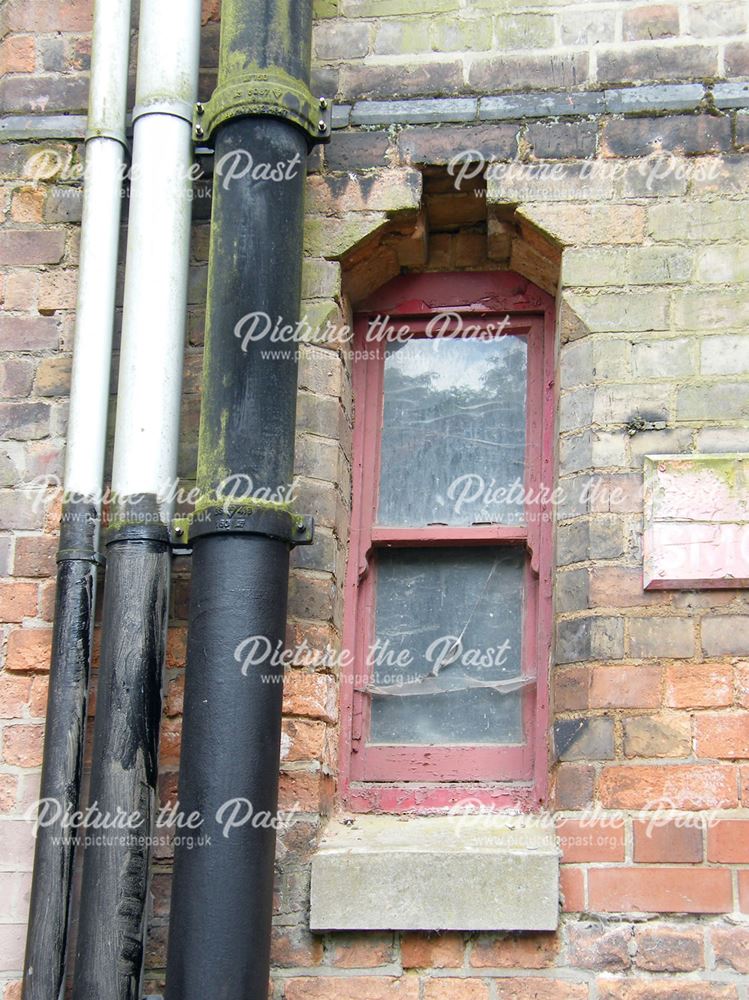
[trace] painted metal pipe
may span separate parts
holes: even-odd
[[[131,193],[113,473],[114,515],[107,537],[107,572],[104,591],[102,649],[98,684],[89,809],[106,822],[125,816],[124,824],[98,832],[86,845],[73,988],[73,1000],[139,1000],[143,964],[150,849],[156,794],[161,689],[168,611],[171,520],[176,474],[189,256],[192,152],[191,119],[197,88],[201,0],[141,0]]]
[[[259,312],[293,327],[299,319],[302,253],[303,193],[308,142],[327,129],[320,126],[320,102],[309,95],[311,1],[223,0],[218,90],[199,114],[197,127],[216,143],[206,331],[198,467],[199,511],[190,528],[193,561],[179,790],[180,809],[184,815],[199,814],[200,826],[176,846],[167,968],[166,1000],[202,1000],[219,992],[223,1000],[267,997],[276,831],[267,823],[251,822],[249,813],[273,817],[277,814],[283,668],[267,659],[243,675],[236,651],[252,635],[266,637],[271,648],[284,641],[290,546],[310,539],[310,528],[281,502],[258,502],[258,496],[284,496],[293,474],[297,368],[296,345],[290,344],[285,356],[268,357],[268,342],[243,340],[235,331],[244,314]],[[241,176],[232,166],[251,162],[268,168]],[[269,79],[278,93],[268,94]]]
[[[82,229],[73,362],[64,483],[65,491],[59,541],[56,598],[40,798],[40,823],[37,831],[23,982],[23,1000],[48,1000],[59,997],[64,984],[75,832],[65,828],[62,817],[78,808],[80,792],[96,581],[96,572],[107,422],[123,180],[127,152],[125,131],[130,34],[131,0],[95,0],[89,106],[86,139]]]

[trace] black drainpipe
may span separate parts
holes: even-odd
[[[289,548],[311,541],[311,522],[293,515],[278,493],[292,483],[297,382],[296,344],[287,344],[286,357],[262,357],[280,346],[266,340],[243,343],[235,328],[244,315],[259,311],[293,326],[299,321],[305,167],[310,145],[329,136],[330,108],[309,92],[312,0],[223,0],[218,86],[208,106],[196,108],[196,140],[213,140],[215,165],[198,469],[199,502],[189,531],[193,554],[179,793],[181,815],[200,814],[201,828],[181,831],[175,854],[167,970],[166,1000],[260,1000],[267,996],[270,958],[275,829],[248,823],[226,832],[224,825],[233,800],[251,802],[253,813],[277,813],[283,669],[271,663],[254,667],[245,676],[234,653],[248,636],[266,636],[272,648],[285,637]],[[260,179],[260,171],[231,180],[232,164],[247,163],[247,152],[256,164],[296,164],[278,181]]]
[[[97,564],[96,537],[99,517],[94,501],[66,499],[63,506],[57,562],[56,593],[48,701],[40,795],[42,807],[36,841],[24,970],[23,1000],[46,1000],[58,997],[64,981],[67,937],[75,832],[66,825],[64,818],[78,809],[81,778]]]
[[[167,526],[160,521],[156,497],[142,496],[131,505],[123,503],[106,541],[107,565],[102,616],[103,635],[99,672],[89,801],[99,816],[114,824],[101,830],[95,824],[75,832],[90,839],[85,850],[72,996],[74,1000],[140,1000],[150,844],[156,798],[158,740],[161,705],[161,674],[165,651],[171,548]]]

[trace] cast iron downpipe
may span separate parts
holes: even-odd
[[[182,831],[175,854],[166,987],[167,1000],[260,1000],[267,996],[270,957],[275,829],[248,823],[226,832],[225,823],[234,801],[250,802],[254,815],[277,813],[283,668],[269,662],[243,673],[235,652],[249,636],[266,636],[272,648],[284,640],[290,546],[310,540],[312,527],[281,502],[259,502],[256,497],[278,496],[292,482],[297,382],[296,345],[290,344],[284,358],[262,356],[274,346],[267,341],[244,342],[236,327],[245,314],[260,312],[294,326],[299,320],[302,255],[304,179],[309,144],[329,135],[329,108],[309,92],[312,0],[223,0],[219,78],[211,103],[197,109],[196,136],[214,139],[215,165],[198,469],[199,501],[190,531],[193,554],[179,794],[181,815],[200,814],[200,829]],[[255,163],[278,167],[282,180],[260,180],[256,171],[239,173],[231,164],[248,163],[248,152]]]
[[[23,982],[23,1000],[57,1000],[64,981],[75,835],[63,818],[78,809],[80,792],[96,581],[110,377],[121,212],[123,171],[127,155],[125,131],[131,0],[95,0],[79,279],[62,516],[57,561],[56,596],[40,799]]]
[[[73,986],[73,1000],[139,1000],[146,928],[150,845],[155,810],[162,676],[167,625],[171,544],[170,530],[177,464],[191,225],[192,112],[197,91],[200,31],[200,0],[141,0],[131,189],[112,479],[114,515],[106,538],[107,563],[102,620],[102,635],[88,809],[94,821],[79,833],[86,838]]]

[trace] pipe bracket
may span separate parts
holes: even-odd
[[[281,541],[292,547],[312,544],[314,532],[313,518],[293,514],[286,508],[280,506],[268,506],[257,504],[238,507],[217,506],[204,508],[196,512],[189,520],[189,528],[184,528],[184,522],[180,521],[185,536],[189,533],[190,543],[196,538],[208,535],[238,535],[243,534],[258,535]],[[188,540],[184,537],[182,545]]]
[[[282,118],[302,128],[306,133],[311,146],[329,140],[331,135],[332,104],[327,99],[314,97],[308,86],[302,81],[276,68],[234,78],[218,87],[208,102],[196,104],[193,122],[193,138],[196,143],[205,144],[220,125],[234,118],[263,115]]]

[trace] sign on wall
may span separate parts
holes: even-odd
[[[646,457],[644,467],[644,586],[646,590],[666,589],[733,588],[749,586],[749,454],[719,454],[715,455],[666,455]]]

